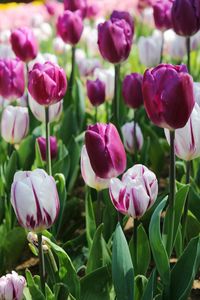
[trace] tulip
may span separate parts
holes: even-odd
[[[87,6],[86,15],[86,17],[90,19],[94,19],[98,14],[100,9],[99,7],[100,6],[95,3],[92,4]]]
[[[117,178],[112,178],[110,182],[109,192],[111,200],[114,206],[119,212],[123,214],[132,216],[134,218],[141,218],[145,213],[154,203],[157,197],[158,191],[158,183],[155,174],[146,167],[142,165],[138,164],[130,168],[123,176],[121,181]]]
[[[25,82],[24,67],[22,62],[18,59],[0,59],[0,95],[5,98],[7,99],[11,99],[21,97],[24,93],[25,86]]]
[[[104,82],[105,86],[105,91],[107,101],[108,100],[112,100],[114,96],[115,81],[115,77],[114,70],[112,69],[104,69],[96,68],[94,72],[94,77],[97,78],[103,82]]]
[[[196,103],[194,107],[190,117],[188,121],[184,127],[176,130],[175,135],[175,152],[176,156],[183,160],[188,161],[192,160],[198,157],[200,157],[200,130],[199,132],[200,124],[200,108],[198,104]],[[170,143],[169,132],[166,128],[165,131],[165,135],[167,139],[168,143]]]
[[[122,92],[125,103],[131,108],[135,109],[140,107],[143,103],[142,86],[142,82],[143,76],[140,74],[136,73],[132,73],[132,74],[126,76],[124,79],[122,87]]]
[[[77,11],[77,10],[81,12],[82,17],[85,17],[87,9],[87,4],[86,0],[64,0],[64,9],[66,10],[73,11],[71,12]]]
[[[171,12],[172,23],[174,31],[179,35],[188,37],[194,35],[200,28],[200,2],[195,0],[174,0]]]
[[[161,54],[161,38],[158,38],[154,36],[146,37],[142,37],[144,36],[140,37],[138,42],[139,58],[141,63],[148,67],[151,67],[156,65],[159,63]]]
[[[28,111],[27,107],[22,107],[16,106],[16,107],[8,105],[4,110],[2,115],[1,124],[1,134],[3,138],[7,143],[14,144],[18,144],[24,139],[28,132],[29,126],[29,118]]]
[[[96,68],[100,68],[101,64],[99,60],[94,58],[86,58],[84,59],[83,59],[77,62],[80,74],[80,75],[85,77],[88,76],[92,76],[94,73],[96,69]],[[77,52],[77,49],[76,50]]]
[[[130,26],[132,33],[133,36],[134,32],[134,25],[132,16],[127,12],[125,11],[118,11],[114,10],[111,15],[110,19],[114,22],[117,22],[119,20],[125,20]]]
[[[39,63],[42,64],[48,61],[53,62],[51,63],[57,64],[58,62],[57,56],[53,54],[49,53],[38,53],[37,57],[32,61],[28,64],[28,68],[30,71],[33,67],[35,63]]]
[[[95,173],[92,168],[88,154],[86,148],[86,146],[84,145],[81,152],[81,173],[84,180],[86,184],[92,188],[96,189],[98,191],[105,189],[109,187],[110,179],[105,179],[98,177]]]
[[[154,21],[157,29],[164,31],[170,29],[172,26],[171,15],[172,1],[170,0],[158,0],[154,5],[153,7]]]
[[[90,161],[92,168],[97,176],[101,178],[108,179],[115,177],[123,173],[126,167],[126,154],[121,140],[117,130],[115,126],[111,123],[107,124],[97,123],[98,124],[88,126],[88,128],[85,134],[85,142],[87,151]]]
[[[53,48],[56,54],[66,54],[66,52],[70,50],[70,45],[66,45],[62,39],[59,37],[57,37],[53,39]]]
[[[35,118],[41,122],[45,122],[45,108],[44,106],[39,104],[32,98],[30,94],[29,95],[28,99],[29,103],[29,106],[31,110],[31,111],[35,117]],[[49,122],[52,122],[57,120],[60,118],[63,108],[63,101],[61,101],[57,103],[49,106]]]
[[[185,126],[190,116],[194,106],[195,100],[194,102],[193,82],[192,77],[187,73],[187,69],[185,65],[176,66],[168,64],[162,64],[154,68],[150,69],[145,72],[143,79],[143,90],[144,104],[148,115],[152,122],[158,126],[163,128],[167,128],[171,130],[177,129]]]
[[[113,17],[112,15],[110,20],[105,22],[98,25],[98,44],[100,52],[104,59],[112,63],[117,64],[127,59],[130,53],[133,39],[133,28],[130,22],[131,16],[127,17],[128,13],[120,13],[118,14],[116,11]]]
[[[67,87],[67,81],[66,76],[64,70],[57,65],[50,62],[45,62],[44,64],[36,63],[33,68],[29,73],[28,78],[28,88],[29,92],[34,99],[40,104],[46,106],[54,104],[60,101],[64,97]]]
[[[57,156],[58,150],[57,141],[56,137],[52,136],[50,136],[50,147],[51,159],[55,159]],[[43,161],[46,161],[46,138],[42,137],[38,137],[40,138],[37,138],[37,143],[38,143],[41,155]]]
[[[23,28],[16,29],[12,31],[10,39],[12,47],[13,50],[16,56],[21,60],[27,63],[28,62],[33,59],[37,56],[38,48],[37,42],[33,33],[31,29],[25,27]]]
[[[5,300],[22,300],[23,298],[23,292],[26,282],[25,278],[23,276],[19,276],[15,271],[12,271],[12,273],[1,277],[0,280],[0,299]]]
[[[96,81],[89,80],[88,79],[86,84],[87,88],[87,95],[90,101],[93,106],[98,106],[105,102],[105,86],[104,82],[103,82],[98,79],[94,80]]]
[[[124,124],[121,129],[124,143],[125,148],[129,153],[133,154],[135,153],[135,149],[134,132],[134,128],[135,124],[134,122],[130,122],[125,124]],[[136,125],[136,135],[137,145],[136,150],[141,150],[141,149],[143,145],[143,135],[141,129],[137,123]]]
[[[78,12],[72,12],[68,10],[67,12],[66,10],[62,16],[59,16],[57,23],[57,31],[58,35],[62,38],[65,43],[68,43],[72,45],[76,45],[79,41],[81,37],[83,30],[83,22]]]
[[[33,171],[19,171],[15,173],[14,178],[11,189],[11,202],[20,225],[29,230],[35,231],[39,232],[52,226],[55,221],[58,214],[60,205],[55,181],[53,177],[48,175],[44,170],[40,169],[36,169]]]

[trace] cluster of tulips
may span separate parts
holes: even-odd
[[[193,160],[200,157],[200,113],[199,86],[195,86],[191,74],[191,37],[200,30],[200,2],[195,0],[156,0],[151,3],[147,1],[139,1],[141,11],[147,5],[153,7],[155,26],[162,32],[158,43],[160,64],[146,70],[144,74],[134,73],[126,74],[121,83],[123,64],[131,54],[136,28],[130,12],[114,10],[109,19],[98,24],[98,49],[104,61],[113,65],[113,70],[101,70],[98,65],[89,71],[90,78],[84,80],[85,92],[89,100],[93,118],[79,132],[81,136],[80,166],[82,177],[87,186],[96,190],[97,217],[95,223],[98,234],[102,228],[105,201],[102,200],[102,190],[109,190],[110,200],[117,212],[118,219],[115,223],[116,229],[109,238],[112,246],[112,280],[114,287],[114,296],[116,300],[151,299],[187,299],[194,279],[199,267],[200,255],[200,243],[198,235],[191,242],[186,239],[189,206],[188,187],[190,183]],[[95,6],[87,5],[86,0],[64,0],[64,12],[56,21],[56,31],[64,44],[68,44],[71,50],[71,74],[67,77],[66,70],[48,58],[42,61],[38,59],[39,44],[30,27],[12,29],[9,40],[15,58],[0,58],[0,95],[8,104],[2,109],[1,120],[1,136],[8,145],[7,162],[18,149],[32,129],[33,116],[44,125],[46,135],[37,137],[36,141],[42,162],[46,169],[33,167],[28,170],[22,168],[13,174],[11,188],[8,192],[18,223],[29,232],[28,239],[39,258],[40,278],[39,289],[36,289],[36,280],[31,281],[29,272],[26,279],[14,271],[0,278],[0,299],[14,300],[31,299],[22,292],[27,284],[33,300],[38,291],[37,299],[101,299],[81,294],[74,287],[79,281],[77,273],[70,259],[63,249],[56,245],[56,237],[51,229],[57,219],[61,218],[60,207],[64,204],[59,201],[61,194],[58,177],[52,170],[52,161],[57,159],[60,145],[55,136],[51,136],[52,122],[58,121],[55,126],[65,119],[67,109],[72,105],[72,113],[76,113],[76,63],[81,74],[82,59],[79,55],[78,45],[83,34],[85,18],[93,17],[96,13]],[[145,141],[140,124],[140,115],[143,105],[150,121],[155,125],[164,129],[165,138],[170,146],[169,198],[158,199],[159,183],[156,173],[143,164],[141,153]],[[145,285],[141,278],[134,284],[134,273],[140,276],[138,255],[143,241],[145,246],[147,234],[142,242],[138,244],[141,237],[142,219],[149,209],[153,209],[149,232],[150,244],[155,266],[148,283],[145,277]],[[176,34],[184,37],[187,48],[187,64],[176,65],[163,63],[164,32],[171,28]],[[191,270],[188,281],[175,292],[174,281],[176,269],[186,272],[183,261],[187,263],[188,251],[196,250],[193,264],[187,268]],[[50,252],[53,272],[55,272],[55,283],[60,284],[59,292],[51,291],[46,282],[48,275],[45,269],[45,251]],[[186,162],[186,185],[176,184],[176,164],[175,155]],[[130,252],[122,229],[129,218],[133,217],[133,228],[134,232]],[[170,266],[170,259],[177,247],[177,238],[183,247],[187,246],[171,273]],[[94,235],[89,240],[90,255],[95,261],[100,255],[94,243],[99,241]],[[127,115],[134,115],[132,121],[121,124],[122,104],[127,110]],[[112,99],[106,108],[106,122],[98,122],[101,118],[101,106]],[[57,253],[59,258],[64,255],[63,266],[60,262],[60,271],[55,265],[58,261],[51,252],[51,246]],[[144,53],[142,62],[149,67],[149,62],[154,53]],[[163,239],[161,238],[160,215],[165,208]],[[86,266],[95,272],[100,266],[98,263]],[[69,127],[62,127],[62,136],[73,134],[68,132]],[[66,289],[62,295],[60,291],[65,277]],[[92,199],[88,205],[92,211],[90,217],[94,215]],[[156,295],[154,287],[158,281],[160,285]],[[176,197],[182,189],[183,193],[181,200]],[[141,283],[143,294],[138,291]],[[100,234],[101,243],[106,243]],[[92,192],[88,188],[88,193],[92,198]],[[62,272],[65,265],[67,271]],[[140,40],[138,48],[142,47]]]

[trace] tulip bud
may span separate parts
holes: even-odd
[[[8,105],[4,110],[2,115],[1,124],[1,134],[4,140],[9,143],[12,144],[18,144],[24,139],[28,132],[29,128],[29,118],[28,111],[27,107],[22,107],[16,106],[16,107]]]
[[[64,0],[64,9],[67,10],[74,12],[75,11],[80,11],[83,18],[84,17],[85,17],[87,9],[87,5],[86,0]]]
[[[112,100],[114,96],[115,78],[115,76],[113,68],[111,69],[104,69],[96,68],[94,72],[94,76],[103,82],[104,82],[105,86],[106,99],[108,100]]]
[[[147,37],[142,37],[144,36],[140,37],[138,42],[139,58],[141,63],[148,67],[154,66],[158,64],[160,60],[161,50],[161,39],[157,37],[153,36]]]
[[[0,280],[0,299],[5,300],[22,300],[23,298],[23,292],[26,282],[25,278],[23,276],[19,276],[15,271],[12,271],[12,273],[1,277]]]
[[[50,147],[51,159],[55,159],[57,156],[58,150],[57,141],[56,137],[52,136],[50,136]],[[46,161],[46,138],[42,137],[38,137],[40,138],[37,138],[37,140],[39,147],[41,155],[43,161]]]
[[[110,179],[104,179],[97,176],[93,170],[91,165],[90,161],[85,145],[84,145],[81,152],[81,173],[84,180],[86,184],[92,188],[96,189],[98,191],[108,188],[110,181]]]
[[[131,108],[135,109],[140,107],[143,103],[142,86],[142,82],[143,76],[140,74],[136,73],[132,73],[132,74],[126,76],[124,79],[122,87],[122,92],[125,103]]]
[[[90,101],[93,106],[98,106],[105,102],[105,86],[104,82],[103,82],[98,79],[94,80],[96,81],[89,80],[88,79],[86,84],[87,86],[87,95]]]
[[[157,0],[153,7],[154,20],[156,28],[162,31],[164,31],[170,29],[172,26],[171,15],[172,1],[170,0]]]
[[[37,56],[38,48],[37,42],[33,33],[31,29],[26,27],[22,28],[16,29],[12,31],[10,39],[12,47],[13,50],[16,56],[21,60],[25,62],[28,62],[33,59]]]
[[[5,98],[8,99],[18,98],[22,96],[24,94],[25,84],[25,80],[24,67],[22,62],[18,59],[0,59],[0,95]]]
[[[154,68],[150,69],[145,72],[143,79],[143,90],[144,104],[148,115],[152,122],[158,126],[163,128],[167,128],[171,130],[181,128],[185,126],[190,116],[194,106],[195,100],[194,102],[193,82],[192,77],[187,73],[187,69],[185,65],[176,66],[168,64],[162,64]]]
[[[67,12],[66,10],[62,16],[59,16],[57,23],[57,31],[58,35],[62,38],[65,43],[68,43],[72,45],[76,45],[79,41],[81,37],[83,30],[83,22],[78,12],[72,12],[68,10]]]
[[[28,88],[29,92],[34,99],[40,104],[46,106],[54,104],[60,101],[64,96],[67,89],[67,82],[66,75],[63,69],[57,65],[50,62],[45,62],[44,64],[36,63],[33,68],[29,73],[28,78]]]
[[[172,23],[174,31],[179,35],[186,36],[191,36],[195,34],[200,28],[200,1],[192,0],[174,0],[171,12]]]
[[[126,167],[126,154],[121,140],[117,130],[115,126],[111,123],[107,124],[97,123],[98,124],[88,126],[88,128],[85,134],[85,142],[87,151],[90,161],[92,168],[97,176],[101,178],[108,179],[115,177],[123,173]]]
[[[29,95],[28,99],[29,103],[29,106],[31,110],[31,111],[37,120],[44,123],[45,121],[45,108],[44,106],[39,104],[32,98],[30,94]],[[63,108],[63,101],[61,101],[57,103],[49,106],[49,122],[52,122],[57,120],[60,118]]]
[[[112,63],[116,64],[121,62],[127,59],[130,53],[133,39],[133,28],[130,22],[131,16],[129,16],[129,13],[119,12],[115,12],[114,16],[111,16],[110,20],[105,22],[98,25],[98,44],[100,52],[104,59]]]
[[[158,183],[155,174],[146,167],[142,165],[137,164],[130,168],[123,176],[121,181],[117,178],[112,178],[110,182],[110,187],[109,189],[111,200],[116,209],[123,214],[132,216],[134,218],[138,218],[142,217],[147,210],[153,205],[157,197],[158,191]]]
[[[124,145],[126,149],[129,153],[134,154],[135,150],[134,130],[135,123],[134,122],[131,122],[124,124],[121,129],[123,137]],[[143,135],[141,129],[137,123],[136,126],[136,135],[137,145],[136,149],[140,151],[143,145]]]
[[[20,225],[24,227],[29,230],[36,231],[41,231],[48,228],[52,226],[55,221],[59,211],[60,205],[55,181],[53,177],[48,175],[44,170],[40,169],[36,169],[33,171],[19,171],[15,173],[14,178],[11,189],[11,202]]]
[[[176,130],[175,135],[175,154],[181,159],[188,161],[192,160],[198,157],[200,157],[200,130],[199,132],[200,124],[200,108],[198,104],[196,103],[194,107],[190,117],[188,121],[184,127]],[[170,137],[169,130],[165,129],[165,135],[168,142],[170,145]]]

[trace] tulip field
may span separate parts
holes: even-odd
[[[5,0],[0,2],[0,300],[189,300],[200,299],[200,0],[65,0],[23,1],[28,3],[13,3]]]

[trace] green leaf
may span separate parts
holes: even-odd
[[[41,291],[39,286],[37,285],[36,284],[33,277],[32,276],[29,270],[26,270],[26,277],[27,283],[30,293],[32,297],[32,299],[37,300],[45,300],[45,298],[42,292]]]
[[[8,163],[6,167],[5,174],[6,186],[8,191],[10,192],[11,184],[12,184],[14,175],[18,168],[18,158],[17,151],[13,151],[11,157],[9,159]]]
[[[59,300],[68,299],[69,293],[68,287],[64,284],[62,283],[58,283],[54,285],[55,300]]]
[[[113,282],[117,298],[117,300],[132,300],[134,296],[134,271],[130,253],[129,250],[127,242],[121,227],[119,223],[118,223],[115,230],[113,243],[112,258],[112,274]]]
[[[58,148],[59,150],[58,157],[55,162],[53,162],[52,170],[53,174],[60,173],[61,173],[65,176],[65,180],[67,177],[69,172],[70,166],[69,154],[67,149],[65,145],[60,141],[59,142]]]
[[[21,168],[24,170],[30,170],[35,158],[35,136],[31,135],[32,136],[29,136],[21,142],[20,147],[19,146],[18,152],[20,167]]]
[[[195,237],[198,236],[198,235],[200,231],[200,222],[189,210],[187,220],[187,237],[189,241],[190,239]]]
[[[77,134],[77,122],[74,107],[75,106],[71,105],[65,110],[64,109],[64,114],[63,118],[61,122],[61,128],[60,126],[59,136],[62,140],[65,145],[67,146],[72,136]]]
[[[94,212],[93,205],[90,192],[90,188],[88,186],[87,189],[85,204],[86,222],[86,235],[89,249],[91,248],[92,242],[96,229],[96,224]]]
[[[80,148],[78,144],[75,140],[74,137],[72,137],[68,145],[69,156],[70,162],[70,167],[69,174],[67,180],[68,191],[72,191],[71,190],[73,187],[77,178],[79,170],[80,150]]]
[[[156,279],[157,281],[156,274],[156,270],[153,270],[147,284],[143,294],[141,298],[141,300],[153,300],[155,288],[156,288]]]
[[[170,281],[170,268],[169,263],[168,256],[161,237],[160,226],[160,215],[165,206],[167,201],[167,197],[165,197],[162,201],[157,207],[153,214],[150,222],[149,231],[149,236],[152,252],[157,269],[164,284],[164,285],[168,286]]]
[[[79,128],[79,132],[82,131],[84,123],[85,117],[85,99],[84,90],[81,81],[77,78],[76,77],[75,88],[75,96],[74,98],[76,102],[76,106],[77,122]]]
[[[43,162],[39,146],[37,139],[35,142],[35,164],[37,168],[44,168],[44,162]]]
[[[86,273],[88,274],[96,270],[97,269],[106,265],[111,265],[111,260],[107,245],[103,237],[102,232],[103,228],[103,224],[101,224],[97,229],[96,233],[95,233],[91,249],[89,255],[87,266],[87,270]]]
[[[181,229],[181,225],[179,223],[179,227],[178,229],[176,238],[175,242],[175,246],[176,256],[179,257],[180,257],[183,251],[182,235]]]
[[[188,299],[192,286],[194,280],[198,270],[200,266],[200,238],[199,236],[193,239],[192,239],[174,267],[171,272],[171,275],[170,300],[183,300]]]
[[[141,300],[141,298],[143,294],[143,293],[148,281],[146,277],[142,275],[137,275],[135,278],[135,283],[134,296],[134,300]]]

